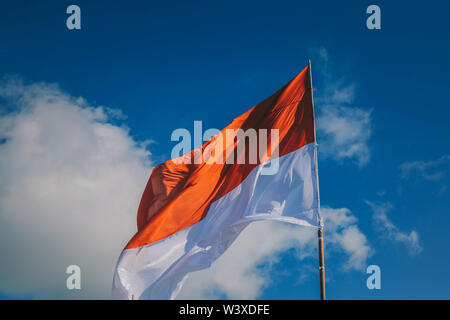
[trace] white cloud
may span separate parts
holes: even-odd
[[[450,164],[450,155],[445,155],[435,160],[427,161],[420,161],[406,162],[400,165],[401,177],[406,179],[412,176],[418,176],[425,180],[432,181],[436,181],[441,180],[446,177]]]
[[[420,253],[423,249],[419,242],[419,236],[417,232],[413,230],[408,234],[399,230],[393,223],[387,215],[388,212],[392,210],[393,206],[389,203],[378,203],[376,204],[367,200],[366,202],[371,208],[373,212],[373,218],[375,225],[376,230],[380,233],[383,238],[393,241],[397,242],[402,243],[408,248],[411,254],[416,254]]]
[[[292,248],[295,249],[297,259],[302,262],[303,273],[299,277],[299,281],[318,270],[308,262],[308,258],[312,258],[312,262],[316,263],[317,251],[317,229],[300,227],[278,222],[265,221],[250,224],[242,233],[228,250],[208,269],[195,272],[190,274],[178,298],[183,299],[208,299],[217,298],[223,295],[231,299],[254,299],[260,296],[265,288],[275,281],[280,272],[286,272],[286,270],[279,270],[275,267],[282,253]],[[344,208],[339,209],[323,208],[322,213],[325,220],[325,231],[327,256],[340,255],[343,259],[342,270],[362,270],[366,264],[366,260],[373,251],[368,244],[366,238],[357,227],[357,219],[348,209]]]
[[[322,214],[325,220],[327,234],[327,243],[331,244],[333,250],[337,250],[346,254],[348,258],[344,265],[345,269],[363,270],[366,265],[367,259],[373,254],[374,250],[369,245],[366,237],[359,229],[357,225],[357,218],[346,208],[333,209],[331,208],[322,208]]]
[[[0,223],[0,291],[13,295],[24,295],[39,298],[109,298],[114,267],[121,250],[135,231],[135,217],[139,198],[150,173],[149,153],[143,145],[135,142],[126,128],[111,124],[112,117],[122,115],[117,111],[88,105],[84,99],[71,97],[56,86],[43,83],[26,85],[17,80],[0,82],[0,95],[13,110],[12,114],[4,112],[0,118]],[[67,291],[65,269],[73,263],[81,267],[82,290]]]
[[[357,108],[331,104],[321,106],[317,123],[320,148],[319,149],[322,155],[326,158],[330,157],[338,160],[350,159],[355,161],[360,166],[367,164],[370,159],[370,151],[368,144],[371,134],[371,111],[364,110]]]
[[[346,160],[352,160],[359,166],[364,166],[370,161],[371,153],[368,145],[372,132],[372,110],[364,109],[354,105],[355,93],[355,83],[348,83],[343,80],[336,80],[333,76],[331,71],[333,66],[328,53],[324,47],[311,50],[311,54],[316,57],[318,74],[320,77],[314,77],[315,80],[319,78],[319,85],[316,81],[315,87],[319,89],[315,91],[315,107],[317,114],[317,119],[318,141],[320,145],[319,149],[321,156],[339,161]]]

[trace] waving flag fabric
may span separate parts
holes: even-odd
[[[179,157],[161,164],[154,168],[143,194],[137,216],[137,232],[129,242],[119,258],[113,282],[113,299],[172,299],[176,297],[189,272],[207,268],[230,246],[239,234],[250,222],[260,220],[278,220],[300,225],[318,227],[320,223],[313,106],[308,66],[296,77],[270,97],[238,117],[218,134],[206,142],[199,148]],[[247,138],[252,135],[226,136],[230,132],[256,133],[257,143],[252,145]],[[251,156],[256,149],[258,157]]]

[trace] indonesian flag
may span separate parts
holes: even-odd
[[[225,128],[199,147],[179,157],[163,163],[154,168],[144,191],[137,214],[137,232],[125,247],[118,261],[113,282],[113,299],[172,299],[176,297],[189,273],[209,267],[226,250],[249,223],[260,220],[277,220],[305,226],[320,227],[320,220],[313,103],[309,68],[305,67],[296,77],[270,97],[235,119]]]

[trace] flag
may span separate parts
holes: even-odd
[[[137,232],[123,250],[117,264],[113,281],[113,299],[172,299],[176,297],[189,273],[209,267],[226,250],[249,223],[260,220],[276,220],[304,226],[320,227],[320,220],[313,103],[309,67],[306,67],[291,81],[271,96],[232,121],[229,125],[198,148],[159,165],[154,168],[142,196],[137,215]]]

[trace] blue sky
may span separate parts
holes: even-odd
[[[118,128],[114,133],[124,144],[123,149],[136,157],[126,160],[127,177],[142,176],[136,185],[129,181],[130,199],[136,200],[152,165],[169,159],[174,143],[170,141],[170,133],[177,128],[193,129],[193,120],[202,120],[204,128],[223,128],[234,118],[273,93],[306,66],[308,59],[312,60],[318,127],[321,203],[330,211],[345,208],[356,221],[343,228],[355,227],[366,239],[358,244],[371,251],[361,253],[360,247],[348,249],[338,236],[329,247],[326,239],[327,294],[330,299],[450,299],[450,254],[447,248],[450,203],[449,199],[450,131],[448,126],[449,110],[450,35],[446,20],[450,6],[441,1],[418,2],[414,1],[277,1],[173,1],[166,3],[147,1],[4,1],[0,5],[0,108],[0,129],[0,147],[13,159],[22,153],[14,151],[23,146],[12,133],[25,117],[24,105],[30,104],[29,117],[42,121],[47,113],[35,113],[30,99],[48,89],[44,83],[56,83],[59,87],[50,93],[81,108],[105,106],[105,115],[89,114],[90,123],[102,123],[103,129]],[[282,246],[256,256],[252,269],[263,282],[254,291],[241,293],[251,298],[284,299],[316,299],[318,295],[318,277],[315,271],[317,257],[301,244],[292,249]],[[0,298],[41,297],[39,291],[49,291],[42,297],[62,297],[56,283],[65,283],[64,269],[53,286],[38,282],[39,272],[32,268],[22,268],[26,278],[10,273],[15,263],[11,262],[10,269],[0,269]],[[366,286],[365,265],[378,264],[382,272],[382,289],[370,291]],[[82,30],[67,30],[65,9],[71,4],[79,4],[82,16]],[[28,212],[27,207],[15,211],[14,200],[6,191],[0,191],[0,215],[13,214],[20,225],[20,212]],[[365,10],[370,3],[381,7],[381,30],[367,30]],[[11,179],[10,172],[29,172],[12,161],[2,163],[2,177]],[[15,246],[17,233],[11,233],[8,239],[3,239],[1,255],[7,254]],[[216,283],[214,297],[235,297],[234,293]],[[345,267],[353,251],[361,260],[352,267]],[[51,121],[73,114],[53,111]],[[46,247],[43,239],[36,252],[58,249]],[[28,100],[18,99],[24,91],[34,92]],[[69,156],[49,164],[61,163],[60,173]],[[19,260],[32,265],[32,257],[26,255]],[[85,102],[75,102],[65,95],[83,98]],[[124,205],[130,211],[138,203],[130,202]],[[118,164],[123,165],[123,158],[116,155]],[[37,236],[45,234],[29,227]],[[39,195],[33,208],[42,203]],[[134,223],[133,213],[125,218]],[[62,128],[55,128],[51,140]],[[30,173],[20,181],[34,178]],[[301,252],[310,253],[300,260]],[[119,241],[115,251],[122,249]],[[68,293],[76,298],[78,293]]]

